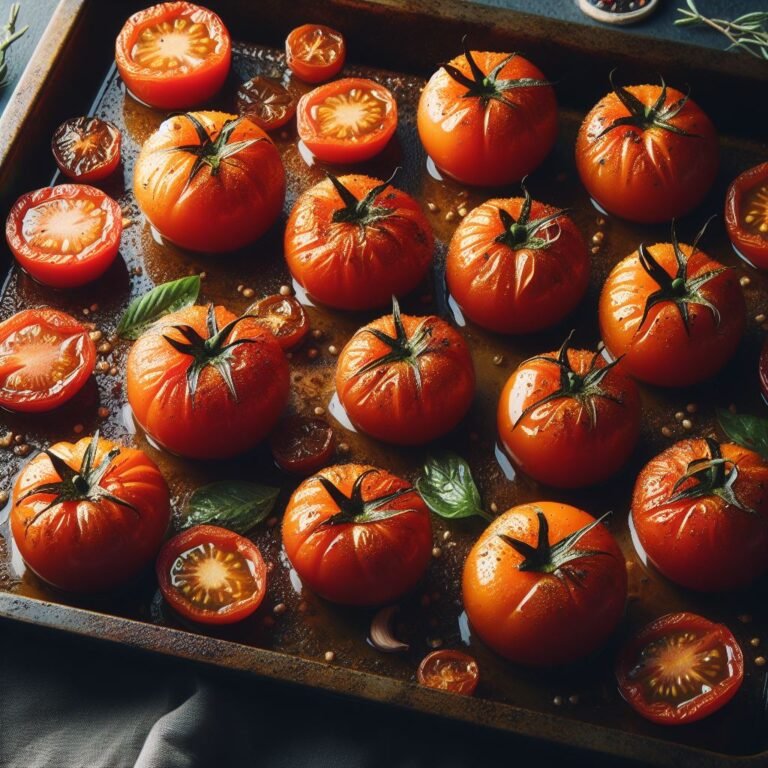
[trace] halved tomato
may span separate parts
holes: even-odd
[[[256,302],[247,309],[245,314],[257,320],[259,324],[271,331],[283,349],[288,349],[297,345],[304,339],[310,328],[308,315],[300,303],[293,297],[276,294],[264,298]]]
[[[87,329],[71,316],[54,308],[27,309],[17,313],[0,324],[0,407],[19,412],[35,412],[51,410],[72,398],[81,390],[93,371],[96,358],[96,349]]]
[[[227,624],[242,620],[253,613],[260,605],[266,593],[267,579],[266,565],[257,546],[245,537],[223,528],[209,525],[197,525],[175,536],[164,545],[157,559],[156,571],[161,593],[170,606],[185,618],[208,624]]]
[[[479,670],[476,662],[470,655],[454,650],[437,650],[427,655],[421,662],[417,671],[417,681],[424,686],[461,695],[473,696],[479,681]]]
[[[319,87],[304,95],[299,102],[297,113],[297,126],[299,135],[305,145],[319,160],[331,163],[353,163],[367,160],[382,151],[394,134],[397,124],[397,104],[389,90],[375,81],[362,78],[344,78]]]
[[[121,134],[118,128],[113,124],[95,117],[79,117],[63,122],[53,135],[52,150],[56,163],[64,175],[78,182],[93,182],[101,180],[112,174],[120,163],[121,155]]]
[[[306,24],[292,30],[286,40],[286,62],[293,73],[302,80],[308,83],[319,83],[329,80],[339,72],[344,64],[346,49],[344,38],[339,32],[325,25]]]
[[[257,76],[240,85],[237,95],[238,112],[248,118],[265,131],[275,130],[287,124],[293,117],[296,111],[296,101],[289,91],[275,79]]]
[[[752,168],[739,175],[730,186],[726,195],[725,212],[725,221],[729,237],[737,254],[757,268],[768,269],[768,161]]]
[[[87,185],[75,184],[65,184],[32,191],[19,198],[11,209],[6,224],[6,240],[20,266],[40,283],[57,288],[70,288],[83,285],[100,277],[111,265],[118,253],[122,231],[122,214],[118,204],[100,190]]]
[[[330,425],[324,419],[295,416],[287,419],[277,425],[270,441],[271,450],[276,463],[284,471],[299,475],[308,475],[317,471],[330,462],[335,450],[335,435]]]

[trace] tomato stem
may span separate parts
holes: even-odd
[[[368,226],[395,213],[393,209],[375,205],[376,198],[387,189],[401,168],[397,167],[386,181],[373,187],[363,199],[359,199],[343,184],[339,178],[329,172],[325,174],[337,191],[345,207],[340,208],[333,212],[332,221],[357,224],[363,227]]]

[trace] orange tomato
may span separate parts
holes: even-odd
[[[286,40],[286,62],[291,71],[302,80],[308,83],[318,83],[329,80],[337,74],[343,66],[346,53],[346,46],[342,34],[325,25],[305,24],[292,30]]]
[[[764,162],[742,173],[734,180],[727,191],[725,207],[725,222],[729,237],[737,254],[757,269],[768,269],[768,162]]]

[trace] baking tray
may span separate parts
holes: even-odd
[[[630,600],[626,619],[610,646],[582,664],[558,670],[530,670],[505,663],[470,636],[461,612],[459,581],[463,557],[481,529],[480,521],[433,522],[442,553],[415,592],[402,601],[399,631],[413,646],[406,656],[382,656],[365,643],[372,611],[343,609],[296,590],[296,580],[280,551],[279,525],[252,533],[272,567],[266,603],[250,620],[219,630],[183,624],[161,603],[151,574],[116,595],[85,599],[53,592],[23,570],[4,525],[0,527],[0,616],[167,654],[493,727],[557,743],[658,765],[681,766],[765,765],[768,760],[766,674],[755,665],[751,637],[768,638],[767,583],[726,598],[696,598],[677,590],[638,562],[627,532],[628,491],[641,464],[672,440],[661,437],[661,425],[673,426],[675,439],[684,435],[672,415],[691,401],[698,404],[694,433],[709,430],[714,407],[734,403],[754,413],[761,407],[754,368],[763,332],[753,320],[735,361],[714,382],[682,392],[643,391],[645,418],[641,443],[629,467],[614,481],[591,492],[553,492],[520,477],[510,483],[494,458],[494,410],[501,384],[522,358],[557,346],[572,325],[584,346],[596,344],[596,294],[611,265],[638,245],[668,238],[668,227],[639,227],[608,220],[587,298],[574,316],[554,330],[516,340],[465,327],[479,376],[479,394],[466,421],[444,442],[470,459],[485,499],[503,509],[521,501],[546,497],[581,504],[596,515],[613,508],[612,526],[630,565]],[[624,83],[652,79],[661,73],[672,85],[690,84],[697,101],[711,114],[723,138],[723,164],[715,190],[695,213],[679,223],[682,238],[690,237],[710,212],[721,212],[723,190],[734,174],[768,157],[764,129],[743,106],[767,90],[768,68],[748,58],[449,0],[437,3],[396,0],[308,2],[227,0],[207,3],[221,14],[236,40],[232,77],[214,105],[232,111],[237,83],[258,72],[281,72],[284,34],[299,23],[321,20],[343,31],[349,44],[347,72],[380,78],[398,97],[401,118],[396,139],[379,158],[356,168],[385,178],[396,164],[404,168],[396,183],[437,209],[430,216],[438,241],[436,275],[403,304],[407,312],[447,312],[440,263],[454,224],[445,220],[446,211],[475,205],[489,195],[438,182],[428,174],[414,124],[414,106],[425,77],[457,52],[466,33],[474,47],[520,51],[530,56],[555,81],[562,112],[558,148],[528,182],[534,197],[571,209],[585,236],[597,231],[597,218],[575,176],[571,148],[581,116],[607,89],[607,72],[616,65]],[[0,123],[0,201],[5,212],[18,194],[51,181],[50,133],[65,118],[88,112],[112,119],[124,132],[124,179],[129,179],[139,144],[164,117],[126,97],[112,65],[112,43],[122,23],[140,4],[89,0],[62,0]],[[730,706],[699,724],[668,730],[644,721],[619,699],[610,670],[618,643],[649,618],[684,606],[729,624],[745,649],[747,672],[743,688]],[[206,258],[159,245],[142,219],[121,177],[105,185],[133,222],[124,233],[120,260],[101,281],[65,295],[41,287],[12,267],[0,295],[0,318],[24,306],[50,304],[84,317],[109,336],[128,300],[156,283],[192,272],[206,272],[202,295],[239,311],[250,303],[235,288],[242,283],[263,296],[288,281],[281,257],[281,223],[254,245],[233,256]],[[186,462],[160,453],[134,432],[120,380],[128,345],[120,343],[105,359],[117,374],[99,373],[77,398],[58,412],[34,418],[0,414],[0,432],[22,433],[35,449],[100,428],[105,435],[141,446],[162,466],[178,509],[192,486],[234,475],[283,486],[277,513],[291,488],[261,448],[229,465]],[[310,360],[307,345],[293,355],[293,409],[302,412],[329,404],[334,359],[327,345],[340,346],[371,315],[330,312],[310,308],[313,326],[322,332],[317,358]],[[480,664],[482,681],[476,698],[460,698],[414,685],[416,663],[437,641],[454,648],[467,643]],[[414,479],[425,452],[415,449],[395,452],[337,428],[353,460],[382,465]],[[752,279],[746,293],[750,318],[768,307],[768,280],[734,260],[720,225],[715,224],[703,247]],[[321,169],[305,166],[290,130],[275,136],[289,171],[288,210],[298,194],[321,176]],[[0,452],[0,489],[8,489],[24,458],[7,451]],[[288,611],[276,618],[271,608],[281,601]],[[99,420],[97,408],[108,407],[111,416]],[[336,653],[333,664],[322,660],[329,649]],[[3,274],[11,262],[2,248]]]

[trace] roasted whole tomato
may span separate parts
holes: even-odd
[[[465,184],[481,186],[498,186],[518,181],[540,165],[554,145],[558,130],[557,106],[554,91],[537,67],[518,54],[470,51],[465,44],[465,53],[442,66],[431,78],[422,92],[417,111],[417,127],[424,148],[439,170]]]
[[[144,145],[136,162],[134,181],[134,192],[140,208],[154,228],[164,237],[183,248],[204,252],[232,251],[256,240],[273,224],[282,209],[285,193],[285,173],[279,152],[265,132],[247,118],[219,112],[197,112],[177,115],[166,120]]]
[[[96,349],[87,329],[71,316],[55,309],[41,308],[20,311],[0,324],[0,407],[17,412],[38,412],[50,410],[68,401],[80,391],[92,374],[96,360]]]
[[[607,350],[613,357],[622,356],[622,368],[636,379],[661,386],[682,387],[702,381],[717,373],[735,352],[746,325],[746,311],[744,297],[735,272],[712,259],[698,249],[699,233],[691,246],[679,244],[673,229],[671,242],[640,248],[615,266],[604,283],[599,302],[599,318],[601,334]]]
[[[479,670],[476,661],[469,655],[459,651],[445,649],[441,649],[428,654],[421,662],[417,671],[417,680],[421,685],[431,688],[457,694],[470,696],[474,694],[479,681]]]
[[[120,76],[133,96],[150,106],[166,110],[185,109],[201,104],[209,99],[220,89],[226,79],[231,63],[231,37],[219,16],[207,9],[187,2],[167,2],[152,6],[131,16],[123,27],[116,40],[115,59]]]
[[[499,654],[516,663],[539,665],[556,665],[574,662],[600,648],[614,630],[623,614],[627,591],[625,560],[611,533],[601,523],[579,508],[554,502],[538,502],[514,507],[496,518],[482,534],[468,555],[463,571],[463,600],[471,626],[483,641]]]
[[[257,76],[242,84],[238,90],[237,98],[238,112],[246,117],[265,131],[272,131],[284,126],[294,117],[296,110],[296,102],[288,90],[278,81],[268,77]]]
[[[768,269],[768,161],[750,169],[738,176],[730,186],[726,195],[725,212],[725,221],[729,237],[737,254],[753,266],[760,269]]]
[[[252,614],[263,601],[267,585],[267,569],[260,552],[255,544],[243,536],[218,526],[198,525],[182,532],[165,543],[157,559],[156,571],[161,593],[170,606],[185,618],[202,623],[218,625],[237,622]]]
[[[63,184],[29,192],[18,199],[10,211],[6,224],[6,240],[19,265],[37,281],[53,288],[71,288],[81,286],[98,278],[107,270],[117,256],[122,232],[122,215],[119,205],[100,190],[87,185],[77,184]]]
[[[300,485],[290,499],[283,518],[282,535],[285,552],[302,581],[307,587],[329,601],[358,606],[372,606],[394,601],[415,586],[425,571],[431,559],[432,539],[430,515],[420,496],[410,484],[386,471],[355,464],[327,467]]]
[[[111,175],[120,163],[121,155],[121,135],[119,129],[111,123],[95,117],[79,117],[63,122],[53,135],[52,150],[56,163],[63,174],[76,181],[89,183],[99,181]]]
[[[345,78],[325,84],[307,93],[300,99],[297,110],[297,130],[302,142],[317,159],[330,163],[356,163],[369,159],[382,151],[395,133],[398,118],[396,101],[388,89],[373,80],[362,78]]]
[[[279,418],[287,402],[289,389],[288,365],[281,348],[271,333],[249,316],[237,317],[224,307],[188,307],[168,315],[145,332],[132,347],[127,362],[127,396],[137,422],[154,441],[173,453],[191,458],[210,459],[230,457],[252,448],[266,436]]]
[[[744,666],[743,653],[729,628],[691,613],[677,613],[663,616],[644,627],[626,646],[619,657],[616,673],[620,692],[631,707],[645,718],[660,725],[681,725],[701,719],[720,709],[732,699],[743,682]]]
[[[475,375],[470,351],[462,335],[447,322],[435,316],[421,317],[401,315],[397,301],[393,299],[393,312],[361,328],[344,347],[339,356],[336,372],[336,390],[340,401],[353,425],[363,432],[386,442],[407,445],[426,443],[452,430],[464,416],[472,403],[475,390]]]
[[[339,309],[354,310],[371,309],[386,306],[394,295],[402,296],[415,289],[424,278],[432,262],[434,239],[431,228],[419,204],[409,195],[385,182],[362,175],[343,176],[339,179],[330,176],[313,187],[299,198],[290,215],[286,227],[284,245],[285,257],[291,274],[312,298],[323,304]]]
[[[153,559],[160,546],[170,519],[169,490],[157,466],[140,450],[122,447],[95,434],[74,444],[60,442],[34,456],[22,469],[15,482],[10,519],[13,538],[26,565],[42,579],[60,589],[81,592],[105,591],[125,584]]]
[[[556,324],[575,308],[584,296],[589,283],[590,261],[586,244],[575,224],[565,213],[531,199],[527,189],[523,186],[524,198],[492,199],[472,210],[460,223],[451,239],[446,262],[446,277],[449,290],[466,317],[484,328],[501,333],[530,333]]]
[[[343,66],[346,53],[346,46],[342,34],[327,26],[314,24],[306,24],[292,30],[286,40],[286,62],[292,73],[305,82],[314,84],[324,82],[336,76]]]
[[[631,221],[644,222],[668,221],[692,210],[704,197],[714,182],[718,167],[718,139],[713,125],[707,116],[688,96],[664,84],[622,87],[615,84],[612,72],[611,83],[613,91],[600,100],[586,117],[579,131],[576,144],[576,164],[582,182],[595,202],[606,211]]]
[[[649,462],[638,477],[633,494],[631,517],[638,540],[648,558],[662,574],[681,586],[707,592],[720,591],[747,586],[768,569],[768,464],[756,452],[732,443],[721,444],[712,438],[683,440],[668,448]]]
[[[539,482],[558,487],[575,488],[600,483],[618,471],[630,456],[639,436],[641,405],[635,383],[617,368],[615,363],[607,364],[599,353],[570,349],[570,335],[559,351],[533,357],[521,364],[506,382],[499,400],[497,418],[499,437],[504,449],[521,470]]]
[[[300,303],[294,297],[275,294],[266,297],[254,303],[245,313],[255,319],[266,328],[271,331],[283,349],[289,349],[298,345],[306,336],[310,329],[310,325],[308,315]]]

